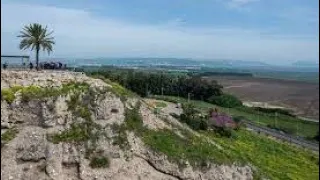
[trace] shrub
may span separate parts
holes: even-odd
[[[320,137],[319,135],[319,131],[318,131],[316,136],[314,136],[314,139],[318,141],[319,141]]]
[[[215,104],[222,107],[232,108],[235,107],[242,106],[242,102],[239,99],[232,95],[228,94],[222,94],[224,95],[216,96],[211,96],[207,101],[213,104]]]
[[[110,162],[109,161],[108,157],[104,156],[96,156],[92,158],[89,165],[90,165],[91,168],[105,168],[109,167]]]
[[[230,128],[220,127],[214,127],[213,129],[214,133],[222,137],[226,137],[231,138],[229,137],[235,136],[235,134]]]
[[[18,132],[19,131],[15,128],[10,128],[12,129],[9,129],[5,132],[2,134],[1,135],[1,146],[2,146],[10,141],[15,138]]]
[[[59,134],[55,134],[50,137],[50,140],[55,144],[59,143],[60,142],[79,142],[88,140],[90,137],[90,136],[86,130],[86,129],[83,125],[79,124],[80,125],[72,124],[71,123],[71,128],[66,130]]]
[[[186,122],[188,117],[187,118],[186,114],[180,114],[180,121],[182,122]]]
[[[242,120],[245,118],[242,116],[236,116],[232,118],[233,120],[236,124],[235,130],[239,130],[243,125],[244,127],[244,124]]]
[[[125,116],[126,128],[128,128],[128,130],[138,130],[139,133],[139,128],[140,130],[143,126],[143,122],[141,114],[139,113],[140,105],[140,104],[139,101],[133,109],[128,109],[128,107],[125,111]]]
[[[26,87],[22,89],[21,94],[22,101],[27,102],[31,100],[32,99],[40,98],[41,97],[45,94],[42,88],[41,88],[37,86],[28,86],[30,87]]]
[[[198,117],[187,116],[186,114],[181,114],[179,119],[181,121],[179,122],[186,123],[191,129],[196,130],[207,130],[208,128],[208,124],[206,120]],[[175,114],[178,118],[179,116]]]
[[[202,130],[208,130],[208,125],[207,121],[206,121],[202,119],[200,120],[199,129]]]
[[[112,144],[115,145],[120,145],[118,146],[122,149],[129,149],[130,145],[128,141],[126,132],[126,128],[124,124],[119,125],[115,123],[111,125],[111,128],[114,134],[116,134],[117,135],[113,137],[113,141]]]
[[[293,117],[295,117],[295,115],[291,114],[292,113],[288,110],[279,108],[266,108],[258,107],[254,107],[254,109],[261,112],[268,113],[272,114],[277,113]]]
[[[4,89],[2,90],[1,91],[1,99],[2,99],[6,101],[7,101],[7,103],[11,104],[14,100],[15,99],[15,95],[13,91],[10,89]]]

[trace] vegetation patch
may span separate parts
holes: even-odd
[[[204,116],[199,115],[200,112],[196,110],[194,106],[193,105],[189,103],[184,103],[182,107],[183,107],[184,113],[181,114],[178,118],[179,121],[180,119],[180,122],[185,123],[192,129],[195,130],[206,130],[208,129],[208,125],[207,121]]]
[[[70,129],[68,129],[59,134],[55,134],[50,137],[50,139],[53,143],[57,144],[60,142],[82,142],[88,140],[90,137],[83,124],[71,124],[71,125]]]
[[[257,169],[254,176],[261,177],[266,177],[270,179],[318,179],[319,168],[318,165],[319,158],[311,152],[289,145],[285,143],[278,142],[268,138],[262,135],[258,135],[248,131],[239,129],[236,133],[237,135],[236,139],[217,136],[211,132],[203,132],[205,136],[209,137],[223,147],[224,153],[228,154],[235,159],[242,158],[245,162],[253,164]]]
[[[155,105],[157,108],[163,108],[167,107],[167,104],[165,102],[157,101],[156,100]]]
[[[16,97],[15,98],[15,93],[22,89],[24,87],[20,86],[13,86],[13,87],[5,89],[2,89],[1,92],[1,99],[7,101],[7,103],[11,104],[15,99]]]
[[[173,161],[183,166],[181,160],[187,161],[195,167],[199,167],[204,163],[213,162],[217,164],[232,164],[235,160],[227,154],[220,150],[214,145],[208,142],[201,138],[196,137],[191,135],[189,138],[185,139],[179,136],[173,132],[169,130],[163,130],[157,131],[149,130],[145,130],[142,138],[145,143],[150,146],[150,148],[156,151],[163,153],[168,156],[169,160]]]
[[[95,156],[91,158],[90,163],[91,164],[89,164],[91,168],[108,168],[110,164],[109,158],[105,156],[101,156],[103,155],[99,156]]]
[[[131,97],[136,95],[135,94],[122,86],[119,84],[108,79],[101,75],[89,75],[93,78],[100,79],[107,83],[108,84],[112,86],[113,87],[107,88],[106,87],[106,91],[109,91],[118,96],[122,101],[126,101],[127,97]]]
[[[242,102],[239,99],[232,95],[228,94],[222,94],[224,95],[216,96],[211,96],[207,101],[213,104],[215,104],[222,107],[230,108],[242,106]]]
[[[72,111],[74,117],[80,117],[85,121],[71,124],[71,127],[58,134],[53,134],[48,136],[48,140],[52,141],[53,143],[66,142],[70,142],[77,143],[81,142],[84,143],[86,151],[84,156],[89,159],[96,149],[97,142],[99,138],[103,137],[103,133],[102,128],[99,124],[94,123],[91,116],[90,108],[94,108],[94,104],[93,104],[95,96],[92,91],[89,90],[89,88],[80,88],[83,86],[74,86],[74,91],[70,98],[71,99],[67,102],[68,110]]]
[[[114,136],[113,139],[113,145],[118,145],[121,149],[126,150],[130,149],[130,145],[128,141],[127,136],[126,129],[127,131],[125,124],[123,124],[119,125],[115,123],[111,125],[111,128],[114,134],[116,134],[115,138]]]
[[[16,96],[15,97],[16,92],[20,92],[21,94],[21,98],[23,102],[27,102],[34,99],[41,99],[49,97],[56,97],[62,95],[64,95],[73,90],[82,91],[89,89],[89,85],[85,83],[71,82],[70,83],[64,84],[60,87],[52,88],[54,87],[49,87],[29,86],[24,87],[20,86],[14,86],[10,88],[1,90],[1,97],[9,103],[11,103],[15,100]]]
[[[187,161],[195,167],[200,167],[204,164],[206,164],[211,161],[218,164],[228,163],[233,164],[234,160],[226,154],[225,154],[214,145],[200,138],[194,136],[182,129],[184,135],[188,136],[188,138],[183,138],[173,132],[173,131],[165,129],[166,130],[151,130],[143,126],[142,118],[139,112],[139,104],[135,108],[126,110],[125,127],[129,130],[134,131],[136,135],[140,136],[144,143],[157,152],[167,155],[168,159],[169,160],[176,163],[181,167],[185,166],[185,161]]]
[[[10,141],[14,139],[18,133],[18,130],[15,128],[11,128],[9,129],[1,135],[1,146],[5,145],[6,144]]]
[[[137,102],[136,106],[132,109],[130,109],[126,108],[125,113],[125,121],[126,127],[127,129],[138,133],[142,131],[144,127],[143,126],[143,121],[140,113],[139,112],[140,107],[141,103],[139,102]]]
[[[277,142],[262,135],[258,135],[240,128],[239,130],[233,132],[236,138],[230,138],[227,136],[223,136],[215,131],[198,131],[204,135],[211,139],[223,148],[223,154],[235,162],[243,162],[251,164],[258,169],[254,173],[254,179],[262,179],[262,177],[266,177],[270,179],[319,179],[318,175],[319,171],[318,163],[319,159],[317,156],[310,152],[285,143]],[[318,125],[314,123],[304,122],[302,122],[292,117],[283,115],[279,115],[276,124],[278,128],[280,125],[295,129],[298,121],[301,129],[308,129],[309,132],[300,131],[299,133],[304,135],[313,134],[313,138],[318,132]],[[242,111],[238,109],[226,108],[218,107],[220,111],[241,119],[244,118],[255,122],[266,123],[263,125],[272,124],[275,122],[274,117],[266,115],[264,116],[258,116],[254,112],[253,114]],[[201,101],[191,101],[188,102],[193,104],[195,108],[203,112],[207,112],[212,108],[217,108],[215,105]],[[158,143],[151,146],[157,147],[162,151],[167,153],[166,149],[171,147],[161,147],[161,142],[165,142],[164,138],[159,142],[155,139],[149,140],[149,143]],[[183,98],[164,96],[165,98],[182,103],[186,103],[187,100]],[[215,153],[207,156],[212,158],[216,157]],[[157,98],[162,99],[162,96],[156,96]],[[185,147],[186,151],[189,147]],[[198,140],[197,143],[202,140]],[[310,132],[315,131],[314,133]]]
[[[7,103],[11,104],[15,99],[15,92],[14,92],[10,89],[2,89],[1,92],[1,100],[5,100]]]
[[[266,113],[258,111],[251,109],[249,113],[248,108],[242,106],[234,108],[226,108],[217,106],[213,104],[202,101],[190,100],[189,103],[193,104],[197,110],[206,113],[213,108],[217,108],[220,112],[225,113],[233,117],[241,117],[241,119],[250,121],[257,124],[264,126],[270,126],[286,129],[294,135],[297,135],[308,138],[312,138],[316,136],[319,129],[319,124],[315,122],[305,121],[298,118],[281,114]],[[160,100],[167,100],[178,103],[178,102],[183,104],[188,102],[188,100],[184,98],[172,96],[161,96],[157,95],[151,97]]]

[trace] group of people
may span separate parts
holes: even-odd
[[[39,66],[35,68],[38,70],[41,69],[66,69],[67,67],[67,65],[60,62],[54,63],[56,62],[42,62],[44,63],[39,63]],[[34,69],[34,65],[31,61],[28,66],[30,70]],[[7,62],[6,62],[2,65],[3,69],[7,69],[8,65]],[[24,64],[23,64],[24,66],[26,65]]]

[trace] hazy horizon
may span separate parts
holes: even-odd
[[[297,61],[319,63],[319,21],[318,14],[319,10],[318,1],[286,0],[281,1],[273,0],[210,0],[199,3],[188,1],[180,1],[173,2],[166,0],[160,2],[156,1],[152,2],[146,0],[130,1],[102,1],[96,0],[90,1],[78,0],[62,1],[34,0],[1,0],[1,54],[22,54],[34,56],[34,52],[18,50],[19,39],[16,37],[23,26],[30,23],[37,22],[47,26],[53,30],[56,42],[53,53],[49,56],[45,53],[40,53],[40,58],[96,58],[100,57],[109,58],[151,57],[160,58],[182,58],[198,60],[211,60],[224,59],[233,60],[256,61],[277,65],[291,64]]]

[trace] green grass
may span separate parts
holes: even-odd
[[[161,130],[157,131],[151,130],[144,130],[142,140],[154,150],[166,154],[171,161],[183,166],[183,162],[180,160],[188,161],[194,168],[200,167],[208,162],[212,162],[216,164],[232,164],[234,161],[233,157],[232,157],[220,150],[214,145],[208,142],[201,138],[189,135],[189,137],[185,139],[179,136],[170,130]]]
[[[13,86],[13,87],[5,89],[2,89],[1,92],[1,98],[8,102],[10,105],[15,99],[15,93],[23,88],[22,86]]]
[[[119,125],[115,123],[111,125],[111,128],[114,134],[117,134],[115,135],[117,136],[113,137],[113,141],[112,144],[114,145],[118,145],[121,149],[126,150],[130,149],[130,145],[127,138],[126,129],[125,124],[123,124]]]
[[[297,135],[308,138],[314,137],[317,133],[319,128],[319,124],[318,123],[306,121],[290,116],[278,114],[276,118],[274,114],[270,114],[256,111],[251,109],[249,111],[246,107],[234,108],[225,108],[214,105],[206,102],[194,100],[190,100],[191,103],[195,105],[197,109],[203,111],[201,112],[207,113],[210,108],[218,108],[219,111],[226,113],[232,116],[241,116],[247,119],[260,125],[267,126],[275,127],[281,129],[290,133],[291,134]],[[182,103],[186,103],[188,99],[169,96],[163,96],[157,95],[159,96],[151,96],[154,98],[158,99],[177,103],[178,102]]]
[[[179,136],[170,130],[161,130],[157,131],[148,129],[143,126],[142,118],[139,112],[139,103],[135,108],[131,109],[126,109],[125,124],[125,128],[128,130],[134,131],[136,135],[140,136],[144,142],[152,149],[158,152],[163,153],[167,155],[170,161],[177,163],[181,166],[183,166],[183,162],[180,160],[188,160],[194,167],[198,167],[207,162],[208,161],[213,161],[218,164],[227,163],[227,162],[231,164],[233,162],[230,157],[229,157],[222,152],[215,146],[203,140],[192,135],[184,130],[182,130],[185,135],[189,137],[183,138]]]
[[[155,104],[156,107],[159,108],[163,108],[167,107],[167,104],[164,102],[156,101]]]
[[[56,97],[62,95],[64,95],[71,91],[75,90],[80,91],[85,91],[89,89],[89,85],[85,83],[71,82],[72,83],[64,84],[60,87],[54,87],[56,88],[49,87],[45,87],[45,88],[37,86],[28,86],[24,87],[20,86],[14,86],[10,88],[2,89],[1,92],[1,97],[9,103],[12,103],[16,98],[15,93],[19,91],[21,94],[21,99],[23,102],[27,102],[31,100],[37,99],[41,99],[51,97]]]
[[[71,127],[68,129],[64,131],[59,134],[55,134],[53,135],[49,138],[54,144],[58,144],[60,142],[82,142],[90,139],[90,137],[84,125],[80,124],[71,124]]]
[[[5,100],[7,103],[11,104],[15,99],[15,95],[13,91],[9,89],[5,89],[1,90],[1,99]]]
[[[111,88],[107,88],[107,91],[110,91],[116,95],[121,98],[122,101],[124,101],[128,98],[126,97],[131,97],[136,96],[135,93],[134,93],[129,90],[125,88],[119,84],[103,77],[104,76],[96,75],[91,75],[92,78],[100,79],[104,81],[106,83],[112,86]]]
[[[254,171],[254,175],[255,179],[261,179],[261,177],[266,177],[270,179],[319,179],[318,175],[319,169],[318,165],[319,159],[317,156],[310,152],[294,146],[276,141],[249,131],[243,130],[236,131],[236,138],[229,138],[218,136],[214,133],[210,131],[199,131],[202,136],[197,137],[181,129],[180,130],[185,138],[179,136],[171,130],[151,130],[144,127],[142,123],[142,119],[137,107],[132,110],[127,109],[126,123],[126,127],[134,131],[136,135],[140,136],[143,141],[150,149],[167,155],[169,161],[176,163],[183,168],[187,160],[195,169],[201,169],[207,166],[208,162],[219,164],[224,164],[229,165],[235,163],[240,165],[247,164],[251,164],[258,169]],[[208,139],[212,140],[222,146],[222,150],[209,142]]]
[[[1,135],[1,146],[5,145],[6,144],[10,141],[14,139],[18,133],[18,130],[15,128],[11,128],[9,129],[4,133]]]
[[[271,179],[277,179],[281,180],[288,179],[319,179],[318,173],[319,171],[318,162],[319,164],[319,158],[312,153],[290,145],[283,143],[278,142],[261,135],[255,134],[251,132],[243,130],[239,130],[241,131],[237,131],[237,138],[235,139],[217,137],[213,134],[209,132],[204,132],[203,134],[211,138],[220,145],[224,148],[224,153],[228,154],[236,159],[242,158],[246,161],[251,163],[259,169],[259,173]]]

